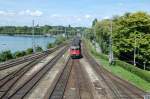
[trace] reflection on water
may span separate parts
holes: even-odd
[[[32,48],[32,36],[4,36],[0,35],[0,52],[6,50],[11,50],[12,52],[26,50],[24,49],[31,48]],[[37,45],[43,47],[41,48],[46,49],[47,44],[49,43],[53,43],[55,40],[55,38],[51,37],[39,36],[35,36],[35,39],[36,47]]]

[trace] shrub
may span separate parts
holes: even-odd
[[[120,60],[118,60],[114,63],[117,63],[115,64],[125,69],[130,72],[135,74],[141,78],[149,82],[150,82],[150,72],[146,71],[145,71],[130,64],[122,61]],[[93,55],[97,57],[101,57],[103,59],[108,61],[108,59],[107,55],[101,54],[97,52],[96,51],[93,47],[89,41],[88,40],[87,46],[88,44],[88,47]]]
[[[26,55],[26,52],[25,51],[19,52],[21,51],[18,51],[14,53],[14,58],[18,58]]]
[[[6,51],[4,51],[0,53],[0,61],[5,61],[11,59],[13,59],[13,56],[10,50]]]
[[[42,47],[38,46],[37,46],[35,50],[37,51],[35,52],[42,52],[43,51]]]
[[[65,41],[65,38],[62,36],[58,36],[56,39],[55,43],[56,45],[60,45],[61,43]]]
[[[54,46],[54,44],[50,43],[47,45],[47,49],[53,48]]]
[[[28,48],[26,51],[26,54],[32,54],[33,53],[33,49],[32,48]]]
[[[139,68],[135,67],[132,65],[122,61],[119,60],[117,61],[116,62],[117,65],[122,67],[127,70],[137,75],[143,79],[149,82],[150,82],[150,72],[145,71]]]

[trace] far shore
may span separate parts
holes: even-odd
[[[21,36],[25,37],[32,36],[32,34],[7,34],[3,33],[5,34],[0,34],[0,36]],[[42,36],[51,37],[49,36],[53,37],[55,36],[47,34],[46,35],[44,34],[35,34],[35,36]]]

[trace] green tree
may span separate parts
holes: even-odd
[[[150,35],[149,37],[150,31],[150,15],[146,14],[148,13],[140,12],[136,12],[138,13],[126,14],[125,15],[120,17],[118,21],[116,22],[117,28],[117,29],[114,33],[114,50],[120,59],[124,59],[125,56],[127,59],[128,60],[133,60],[134,51],[135,47],[137,51],[136,53],[137,55],[136,60],[141,64],[143,64],[143,61],[146,59],[150,60],[150,44]],[[135,46],[135,40],[137,44]]]
[[[32,54],[33,53],[33,49],[32,48],[28,48],[26,51],[27,54]]]
[[[150,65],[150,61],[147,60],[149,60],[150,60],[150,15],[144,12],[138,12],[134,13],[126,13],[122,16],[115,16],[110,20],[111,19],[103,20],[96,22],[94,19],[93,23],[92,28],[86,29],[86,37],[95,37],[92,35],[95,35],[97,41],[102,49],[103,53],[109,54],[108,53],[110,32],[111,20],[113,29],[112,33],[113,43],[113,50],[116,56],[121,59],[129,62],[133,61],[134,54],[134,50],[136,47],[136,61],[141,64],[143,64],[143,63],[146,59],[147,61],[147,63],[145,64]],[[136,44],[135,46],[135,42],[136,40]],[[139,67],[142,68],[144,67],[140,67],[140,64]]]
[[[97,19],[94,19],[92,23],[92,27],[94,27],[98,21]]]
[[[94,36],[93,29],[91,28],[87,28],[89,29],[85,29],[85,34],[84,34],[86,38],[90,39],[90,41],[94,40]]]
[[[38,46],[37,46],[35,50],[37,51],[35,52],[42,52],[43,51],[42,47]]]
[[[4,51],[1,53],[0,54],[0,61],[6,61],[13,58],[13,56],[10,50],[8,51]]]
[[[111,21],[107,19],[107,20],[98,21],[94,27],[95,28],[96,38],[97,43],[98,42],[103,53],[108,53],[108,47],[109,43],[110,31]],[[115,23],[113,23],[113,28],[115,25]]]
[[[47,49],[53,48],[54,46],[54,44],[50,43],[47,45]]]
[[[55,44],[58,45],[62,44],[65,40],[66,39],[62,36],[58,36],[56,39]]]
[[[18,51],[14,53],[14,58],[18,58],[26,55],[26,52],[24,51]]]

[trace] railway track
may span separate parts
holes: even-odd
[[[47,54],[51,54],[56,51],[56,50],[60,48],[61,47],[57,47],[51,50],[48,51],[51,51],[46,54],[40,55],[40,56],[33,60],[30,60],[30,62],[21,68],[13,72],[12,72],[0,79],[0,89],[1,87],[2,86],[11,79],[15,76],[22,74],[23,74],[23,72],[27,71],[25,70],[29,68],[29,69],[33,67],[31,66],[33,66],[37,63],[43,59],[47,56]]]
[[[0,70],[2,70],[15,66],[23,63],[28,62],[32,60],[35,60],[43,56],[44,55],[49,54],[62,47],[66,45],[67,44],[62,44],[56,47],[43,52],[39,52],[34,54],[28,55],[20,58],[7,61],[3,63],[0,63]]]
[[[49,99],[93,99],[90,89],[89,83],[87,78],[85,77],[85,73],[81,67],[79,60],[75,60],[69,59],[66,65],[66,66],[62,72],[62,73],[55,85],[55,86],[49,97]]]
[[[2,86],[4,88],[0,88],[0,89],[4,91],[1,91],[1,96],[0,98],[3,99],[20,99],[24,97],[38,82],[46,73],[49,69],[50,70],[57,61],[64,53],[68,47],[66,47],[58,53],[55,57],[50,60],[52,61],[50,61],[36,73],[34,75],[30,75],[30,78],[26,81],[24,81],[24,83],[18,87],[16,89],[15,86],[15,85],[18,81],[19,82],[20,79],[31,67],[27,69],[21,74],[18,76],[13,77],[13,78]],[[14,87],[15,89],[14,91]]]
[[[132,85],[128,82],[124,80],[123,80],[118,77],[114,75],[110,72],[108,71],[97,63],[93,57],[91,57],[85,48],[85,46],[83,46],[83,51],[84,49],[83,54],[84,56],[93,67],[96,72],[99,76],[105,83],[113,94],[113,99],[144,99],[143,96],[145,93],[145,92],[136,87]]]
[[[77,85],[79,89],[79,96],[80,98],[78,99],[94,99],[91,91],[92,91],[90,87],[90,83],[88,78],[87,78],[85,74],[86,74],[80,63],[80,61],[76,61],[75,67],[76,71],[77,79]]]
[[[73,59],[72,61],[71,59],[70,57],[65,67],[62,72],[62,73],[59,78],[52,92],[49,97],[49,99],[62,99],[64,95],[65,90],[69,77],[72,67],[74,63]]]

